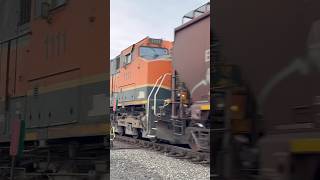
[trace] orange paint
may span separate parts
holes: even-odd
[[[132,48],[134,48],[132,61],[125,66],[120,68],[118,73],[112,77],[112,81],[110,81],[111,85],[110,86],[111,91],[116,92],[124,91],[127,89],[131,89],[149,85],[153,85],[161,75],[172,72],[172,64],[171,59],[166,59],[164,58],[151,60],[147,60],[139,56],[139,47],[146,46],[151,47],[155,47],[166,48],[169,52],[172,47],[172,42],[168,41],[164,41],[159,45],[149,43],[150,38],[147,37],[134,45],[129,47],[121,52],[120,56],[124,56],[128,54],[132,51]],[[167,76],[163,83],[163,86],[169,88],[171,87],[171,76]]]
[[[50,11],[49,14],[50,22],[43,18],[35,16],[35,1],[32,1],[31,9],[32,15],[26,31],[32,32],[32,34],[18,39],[18,48],[11,46],[16,40],[11,41],[8,93],[10,97],[21,96],[25,96],[27,91],[32,89],[36,86],[42,87],[76,79],[92,76],[104,73],[108,74],[109,60],[108,50],[109,48],[109,30],[108,26],[109,22],[109,16],[107,10],[109,5],[106,1],[96,0],[86,1],[88,0],[71,0],[61,7]],[[1,86],[0,91],[0,97],[5,98],[5,88],[6,56],[0,57],[2,64],[1,68],[0,81]]]

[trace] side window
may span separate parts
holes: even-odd
[[[117,56],[115,64],[116,63],[115,65],[117,71],[120,67],[120,57],[118,57]]]
[[[34,0],[34,17],[38,17],[41,16],[41,6],[42,0]]]
[[[30,22],[31,12],[31,0],[20,0],[20,13],[19,24],[22,25],[26,24],[26,23]]]
[[[48,3],[49,7],[49,11],[50,10],[57,8],[66,4],[67,2],[67,0],[33,0],[35,1],[34,4],[34,15],[35,17],[39,17],[41,16],[42,8],[42,3]]]
[[[62,6],[66,4],[66,0],[51,0],[51,9],[54,9],[58,7]]]
[[[132,59],[132,54],[131,53],[125,56],[125,64],[127,64],[131,63]]]

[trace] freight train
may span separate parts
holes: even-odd
[[[211,137],[212,141],[211,152],[213,156],[212,165],[215,179],[244,179],[283,180],[313,180],[320,179],[320,158],[319,107],[320,88],[319,84],[320,70],[320,1],[314,0],[305,1],[293,0],[273,1],[265,0],[257,2],[253,1],[224,0],[213,2],[214,13],[212,25],[214,55],[213,88],[213,116]]]
[[[24,156],[17,161],[15,166],[25,174],[38,172],[51,174],[55,177],[59,177],[61,172],[72,173],[76,176],[80,173],[97,172],[106,172],[108,155],[105,145],[110,126],[107,108],[107,92],[109,84],[108,38],[108,2],[103,0],[94,0],[90,1],[84,0],[0,0],[0,177],[6,177],[7,168],[11,164],[9,154],[10,137],[16,130],[12,125],[15,120],[25,123],[25,128],[21,131],[25,136]],[[100,164],[105,166],[103,170],[97,168]],[[93,157],[92,153],[99,154]]]
[[[111,122],[116,132],[122,135],[131,135],[136,138],[145,138],[155,141],[162,141],[174,144],[186,144],[196,151],[209,151],[209,144],[210,80],[210,2],[183,16],[183,24],[175,29],[175,38],[174,43],[160,39],[156,39],[147,37],[122,51],[120,55],[111,60],[111,66],[110,89],[111,95],[110,106]]]

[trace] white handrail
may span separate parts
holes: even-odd
[[[157,95],[163,83],[165,78],[166,78],[167,75],[171,76],[171,74],[170,73],[166,73],[166,75],[165,73],[159,85],[157,90],[154,95],[154,115],[157,116],[156,113],[156,109],[157,105],[156,107],[157,101]]]
[[[149,126],[149,110],[150,102],[150,98],[153,92],[159,81],[162,77],[164,75],[161,75],[157,80],[152,89],[148,97],[147,102],[147,111],[146,115],[147,127],[147,134],[146,134],[148,137],[150,129]]]

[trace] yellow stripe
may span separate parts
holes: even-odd
[[[94,83],[102,81],[105,81],[109,79],[108,77],[109,77],[107,73],[102,73],[104,74],[99,74],[99,75],[82,78],[78,79],[55,84],[51,86],[45,86],[39,87],[39,94],[47,93],[48,92],[55,91],[63,89],[75,87],[87,84]],[[30,95],[34,94],[33,93],[33,90],[29,90],[27,94]]]
[[[48,138],[51,139],[57,138],[72,137],[90,136],[99,135],[107,135],[110,131],[110,124],[108,123],[98,123],[94,124],[76,125],[68,125],[57,127],[49,127],[48,130]],[[40,138],[38,133],[36,132],[27,132],[25,136],[25,140],[28,141],[32,141],[37,140]]]
[[[210,110],[210,104],[205,104],[207,105],[202,105],[200,106],[200,110]]]
[[[30,133],[26,133],[25,138],[26,142],[27,141],[37,140],[38,138],[38,133],[34,132],[28,132]]]
[[[290,144],[291,152],[296,153],[320,153],[320,139],[318,138],[306,138],[304,139],[295,139],[290,142]]]
[[[122,106],[133,105],[143,104],[147,104],[147,100],[141,100],[139,101],[130,101],[119,103],[118,106]]]

